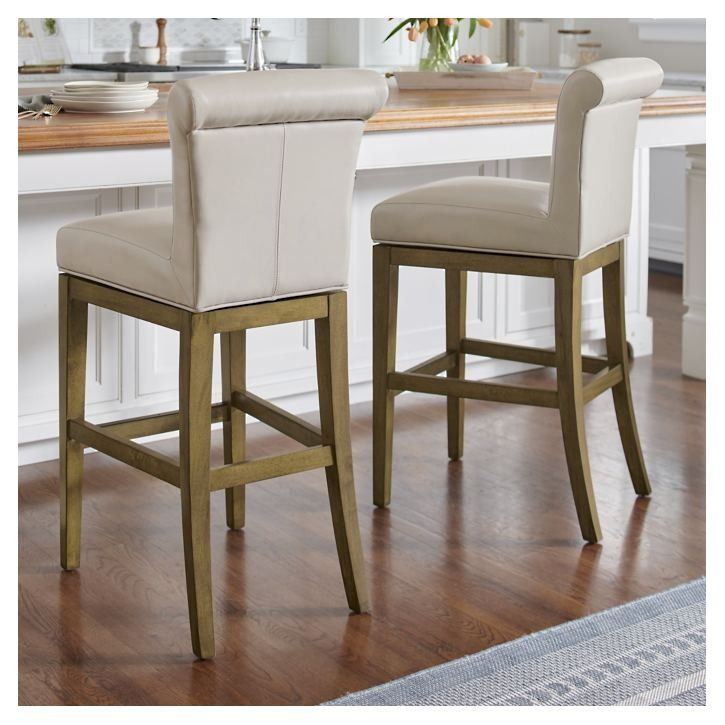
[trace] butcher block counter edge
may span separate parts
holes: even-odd
[[[399,91],[393,86],[386,106],[366,123],[365,132],[371,132],[550,122],[554,121],[560,85],[537,83],[530,91]],[[160,86],[160,100],[145,112],[113,115],[62,113],[56,116],[37,120],[22,120],[18,122],[18,147],[20,152],[47,150],[168,144],[169,140],[166,119],[166,103],[169,86]],[[641,117],[698,114],[705,114],[705,94],[684,95],[660,95],[644,100]]]

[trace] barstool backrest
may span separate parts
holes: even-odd
[[[208,76],[177,82],[169,96],[168,115],[173,167],[173,241],[172,262],[176,275],[194,287],[194,307],[202,309],[346,286],[348,280],[350,213],[355,170],[364,121],[380,109],[387,97],[387,85],[381,74],[364,70],[314,70],[298,69]]]
[[[663,71],[655,61],[647,58],[616,58],[595,62],[573,72],[563,85],[558,102],[552,164],[549,209],[552,221],[560,232],[583,254],[603,244],[625,236],[629,230],[631,213],[633,162],[637,126],[642,99],[657,90],[662,83]]]

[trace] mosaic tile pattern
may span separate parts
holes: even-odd
[[[249,32],[249,19],[243,19],[169,18],[166,29],[167,46],[181,48],[230,47],[238,44],[242,36],[246,37]],[[99,50],[124,50],[136,45],[148,46],[156,44],[157,30],[155,19],[121,18],[103,19],[92,19],[92,48]],[[262,27],[271,30],[274,35],[295,36],[296,24],[294,19],[263,20]]]

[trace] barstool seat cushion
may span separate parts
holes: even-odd
[[[302,270],[302,282],[299,289],[279,289],[278,294],[269,294],[267,288],[258,282],[263,277],[259,268],[242,259],[236,268],[238,277],[249,282],[234,289],[229,302],[213,299],[213,304],[201,305],[192,302],[199,297],[194,288],[195,276],[189,260],[174,258],[173,227],[173,207],[147,209],[107,214],[71,223],[58,230],[56,243],[57,263],[60,270],[163,302],[194,311],[246,304],[304,294],[308,294],[344,288],[347,283],[346,270],[331,270],[322,279],[312,271],[320,266],[315,258],[308,261],[309,271]],[[223,288],[221,271],[218,276],[218,289]],[[304,285],[304,279],[309,279],[309,286]]]
[[[467,249],[506,253],[572,257],[572,248],[566,245],[564,236],[558,232],[549,215],[549,184],[517,179],[472,176],[444,180],[428,184],[389,198],[376,206],[372,212],[371,233],[375,241],[395,244],[435,246],[441,248]]]
[[[138,294],[183,306],[185,301],[191,298],[191,291],[184,288],[176,274],[171,261],[173,219],[171,207],[107,214],[69,224],[59,230],[57,236],[57,264],[61,270],[75,274]]]

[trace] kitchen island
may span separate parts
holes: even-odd
[[[162,87],[159,102],[143,113],[113,115],[65,114],[39,121],[19,121],[19,435],[21,463],[57,458],[57,325],[55,233],[62,224],[98,214],[171,204],[171,159],[165,115],[166,88]],[[512,176],[547,181],[559,85],[537,83],[531,91],[397,91],[393,84],[388,104],[368,122],[361,146],[353,200],[350,302],[350,377],[352,402],[371,399],[371,273],[369,219],[372,207],[387,196],[423,183],[459,175]],[[683,145],[689,148],[688,197],[688,233],[685,268],[684,373],[704,377],[704,256],[705,94],[662,91],[644,102],[635,151],[632,223],[627,252],[627,318],[629,338],[637,356],[652,353],[652,325],[647,313],[649,193],[649,149]],[[177,333],[107,311],[92,310],[89,322],[87,417],[99,421],[169,410],[176,406]],[[553,343],[553,291],[550,280],[469,274],[468,336],[542,346]],[[317,409],[313,325],[296,323],[250,332],[248,377],[251,390],[297,413]],[[401,274],[398,350],[399,367],[406,367],[439,351],[444,339],[443,275],[439,270],[404,269]],[[585,280],[583,338],[595,353],[601,345],[603,325],[599,274]],[[502,361],[477,360],[468,367],[472,379],[510,372],[524,367]]]

